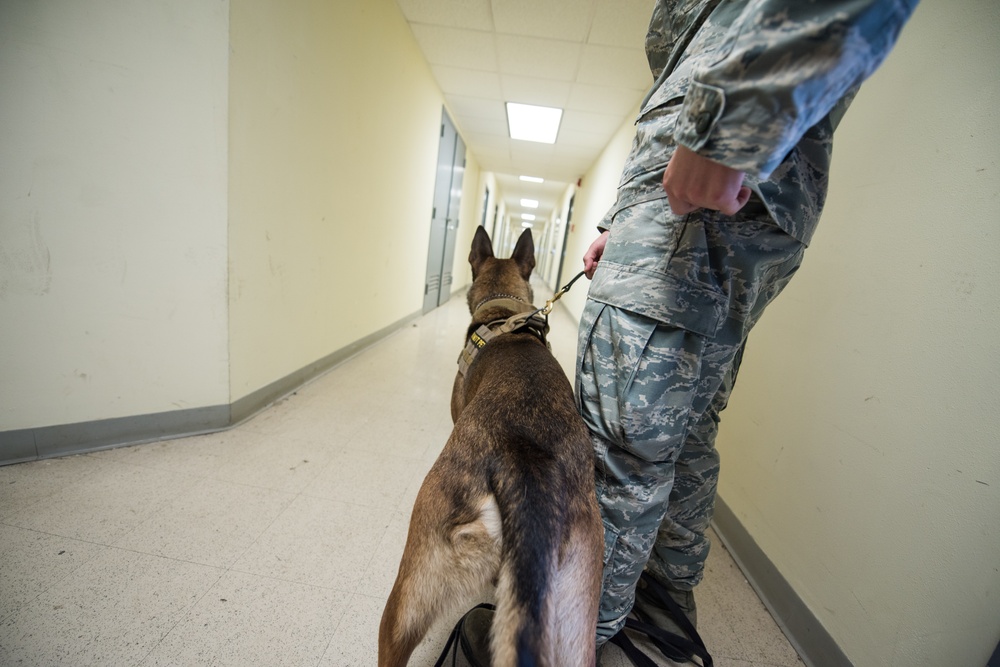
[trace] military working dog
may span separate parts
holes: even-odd
[[[596,500],[592,449],[586,427],[576,409],[571,385],[536,326],[480,336],[482,325],[496,332],[515,315],[535,311],[529,278],[535,264],[531,231],[522,233],[510,259],[496,259],[488,233],[481,227],[476,232],[469,258],[474,279],[467,296],[472,318],[468,331],[475,354],[455,379],[451,407],[454,429],[445,447],[424,480],[413,509],[406,544],[396,580],[382,616],[379,634],[379,667],[402,667],[436,618],[461,611],[495,586],[496,607],[490,642],[493,666],[583,667],[595,665],[595,628],[601,584],[603,529]]]

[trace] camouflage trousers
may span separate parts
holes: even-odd
[[[616,213],[608,243],[592,283],[580,326],[576,386],[578,406],[591,432],[595,453],[596,488],[605,527],[605,561],[597,641],[601,645],[620,629],[633,604],[636,582],[645,567],[659,580],[681,590],[691,590],[701,579],[710,544],[705,536],[713,511],[720,461],[714,445],[721,413],[733,387],[748,333],[769,302],[780,292],[800,265],[805,247],[776,226],[756,197],[734,218],[703,210],[683,217],[673,215],[662,198],[629,206]]]

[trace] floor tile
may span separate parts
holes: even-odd
[[[355,451],[343,451],[332,455],[326,466],[303,491],[305,495],[359,505],[379,507],[391,511],[399,508],[411,484],[419,475],[419,459],[406,459],[384,454],[378,455]]]
[[[292,502],[281,516],[241,557],[232,567],[238,571],[327,588],[349,593],[364,585],[364,574],[391,521],[391,515],[384,510],[301,495]]]
[[[4,523],[28,529],[100,544],[110,544],[134,529],[145,519],[172,499],[190,489],[197,479],[187,475],[111,462],[100,462],[101,470],[72,482],[29,508],[4,519]]]
[[[242,555],[294,499],[294,494],[206,479],[200,480],[187,492],[161,508],[128,534],[117,541],[115,545],[121,548],[212,566],[229,567]]]
[[[405,544],[409,526],[410,511],[393,513],[389,518],[388,525],[363,574],[363,589],[357,589],[368,596],[379,597],[383,600],[388,598],[395,580]]]
[[[212,474],[213,479],[244,485],[277,490],[296,494],[311,483],[328,463],[338,447],[337,442],[311,442],[276,434],[244,434],[244,444],[239,453],[222,463]]]
[[[141,663],[144,667],[166,667],[208,665],[215,667],[262,665],[270,667],[318,665],[348,607],[350,596],[335,591],[235,572],[224,575]]]
[[[221,570],[115,549],[109,549],[87,563],[0,624],[0,664],[57,665],[134,665],[139,663],[222,575]]]
[[[235,431],[220,432],[165,441],[112,449],[94,453],[88,456],[101,460],[185,474],[197,477],[209,476],[231,457],[236,456],[245,445],[245,435]]]
[[[109,548],[102,546],[6,525],[0,525],[0,622],[77,569]]]
[[[0,467],[0,521],[31,507],[43,499],[51,496],[80,481],[103,468],[103,463],[85,455],[79,455]]]

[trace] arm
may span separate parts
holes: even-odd
[[[831,111],[836,103],[874,72],[887,55],[916,4],[914,0],[751,0],[729,31],[718,59],[695,71],[675,128],[676,142],[700,156],[739,172],[748,172],[766,179],[808,130]]]

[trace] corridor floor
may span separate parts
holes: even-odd
[[[420,483],[450,433],[449,395],[468,314],[460,296],[345,362],[248,421],[225,432],[0,468],[0,665],[221,665],[374,666],[378,623],[402,552],[410,511]],[[791,666],[802,663],[716,538],[704,582],[697,591],[700,629],[718,667]],[[561,307],[550,316],[552,348],[565,367],[571,369],[576,343],[574,322]],[[450,618],[436,626],[415,653],[411,666],[432,666],[455,620]],[[603,665],[628,665],[616,647],[605,652]]]

